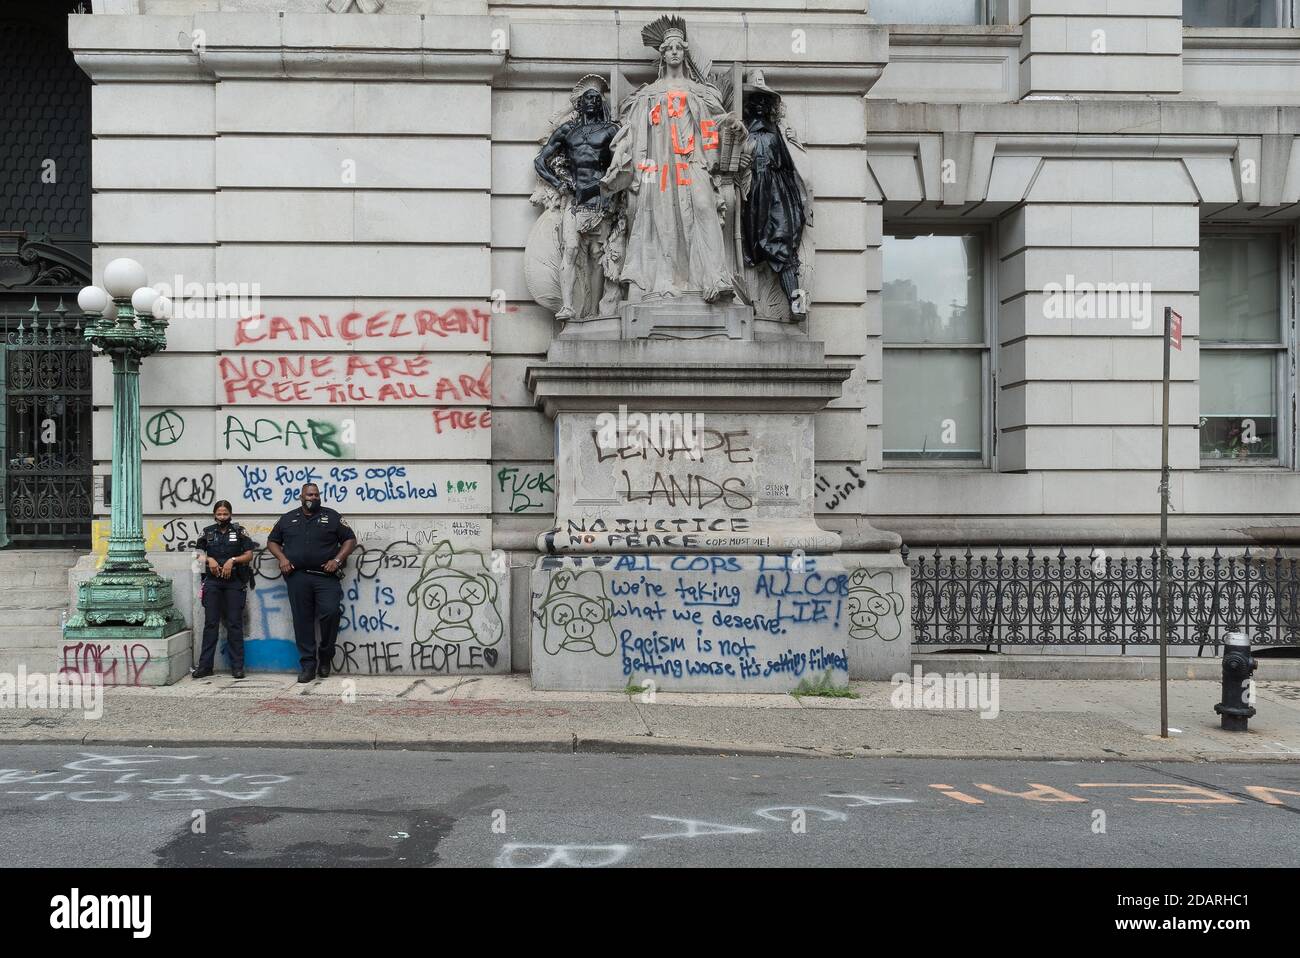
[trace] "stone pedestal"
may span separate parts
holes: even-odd
[[[766,341],[728,338],[723,312],[710,307],[718,336],[685,342],[656,334],[634,339],[556,339],[545,364],[529,368],[529,383],[538,403],[556,422],[556,526],[540,536],[531,592],[533,681],[536,688],[609,689],[654,682],[657,688],[700,691],[791,691],[803,680],[844,684],[848,679],[845,604],[847,570],[830,554],[840,547],[840,536],[819,528],[814,519],[814,413],[837,396],[852,367],[826,363],[821,343],[797,337]]]
[[[752,340],[754,328],[754,313],[751,307],[732,302],[706,303],[701,299],[692,297],[682,297],[666,302],[653,300],[622,304],[619,309],[622,339],[662,338],[669,339],[695,339],[720,337],[732,340]]]
[[[843,688],[850,676],[845,567],[833,556],[733,555],[696,553],[542,557],[534,570],[532,597],[532,678],[535,689],[620,690],[630,686],[667,691],[734,692],[791,692],[804,680]]]
[[[907,674],[911,667],[912,641],[910,571],[898,553],[841,553],[838,557],[847,571],[844,614],[845,640],[848,652],[850,678],[864,680],[888,680],[898,673]]]

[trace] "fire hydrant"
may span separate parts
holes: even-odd
[[[1221,715],[1221,727],[1226,731],[1247,732],[1248,719],[1256,714],[1253,691],[1248,695],[1245,690],[1254,683],[1249,679],[1257,667],[1257,661],[1250,653],[1250,643],[1247,634],[1239,632],[1228,632],[1224,638],[1225,650],[1222,666],[1222,701],[1215,705],[1215,712]]]

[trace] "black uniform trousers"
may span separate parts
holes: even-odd
[[[342,615],[342,586],[337,576],[297,570],[285,577],[291,609],[296,643],[299,651],[301,671],[315,673],[318,659],[330,665],[334,656],[336,639]],[[320,644],[318,653],[316,643],[316,623],[320,622]]]
[[[198,666],[200,670],[213,670],[221,619],[225,621],[232,670],[242,670],[244,666],[244,634],[243,617],[246,600],[245,586],[240,578],[222,579],[209,576],[203,583],[203,604],[205,612],[203,639]]]

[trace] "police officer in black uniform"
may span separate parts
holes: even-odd
[[[342,609],[342,592],[339,571],[356,545],[355,535],[338,512],[321,505],[319,488],[313,482],[302,486],[300,498],[301,507],[286,514],[278,520],[268,539],[268,548],[277,560],[286,582],[300,659],[299,683],[329,676]],[[320,645],[317,653],[315,627],[320,621]]]
[[[246,589],[252,574],[251,563],[257,544],[249,538],[242,526],[232,521],[232,508],[229,501],[221,500],[214,505],[213,513],[216,523],[206,526],[195,546],[206,554],[202,583],[202,600],[205,612],[205,624],[199,661],[192,673],[194,679],[212,676],[221,619],[225,621],[233,675],[237,679],[244,678],[244,640],[243,617],[246,599]]]

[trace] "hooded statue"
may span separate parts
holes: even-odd
[[[747,149],[752,156],[745,185],[741,230],[747,281],[757,314],[788,308],[792,314],[807,313],[812,262],[802,262],[801,254],[804,250],[811,261],[811,242],[805,243],[805,230],[812,226],[812,196],[800,167],[807,167],[803,149],[783,121],[784,111],[780,95],[766,86],[761,71],[754,71],[750,82],[744,85],[744,113],[748,134]],[[774,299],[774,279],[786,304],[767,302]],[[764,286],[771,292],[764,296]]]

